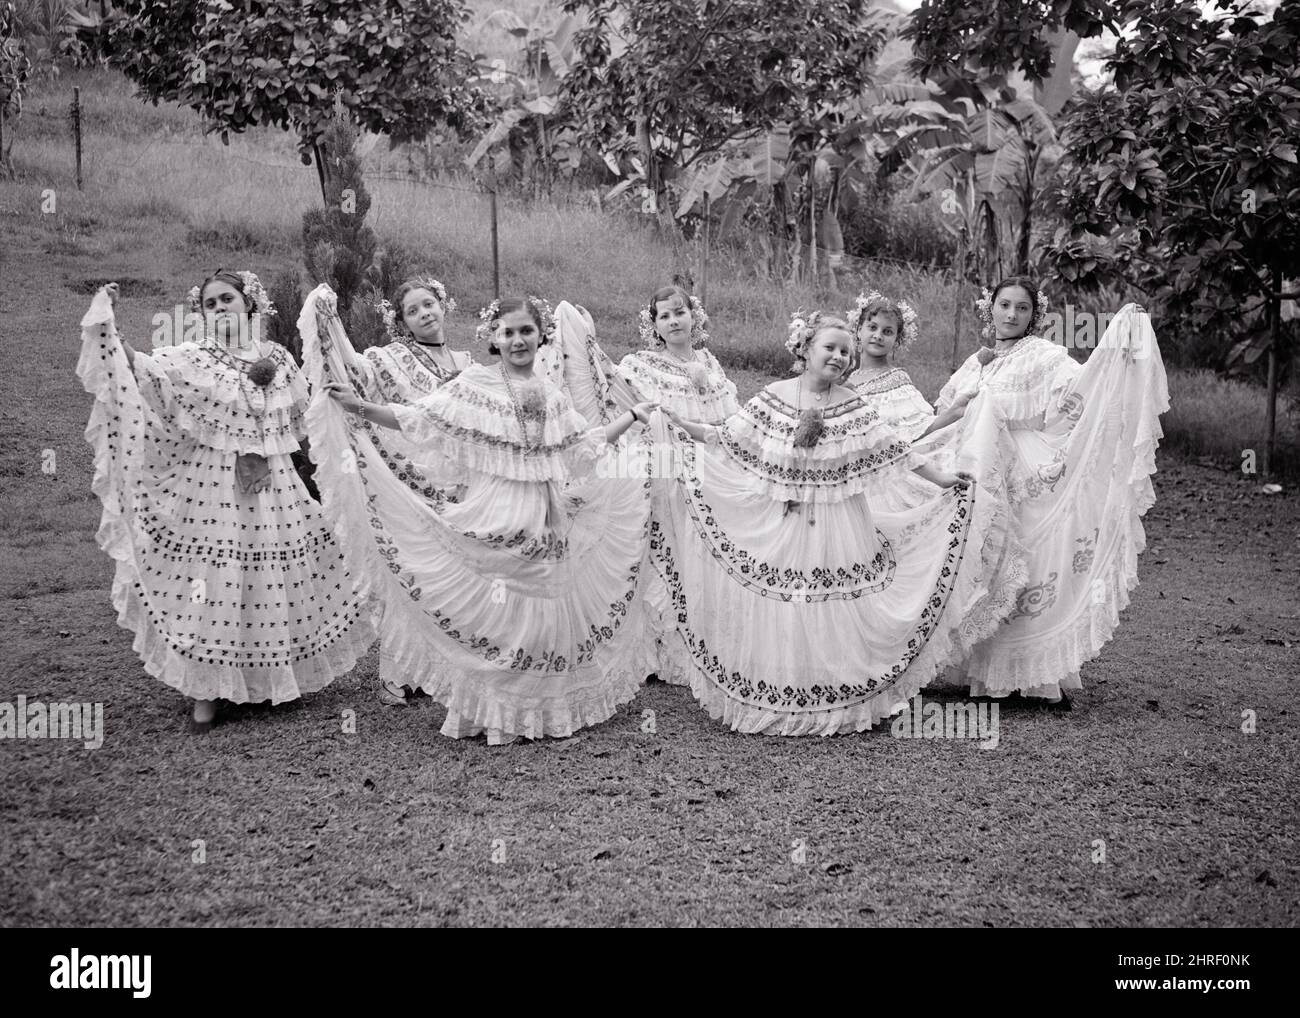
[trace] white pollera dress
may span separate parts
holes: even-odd
[[[660,641],[660,677],[686,683],[709,714],[738,732],[786,735],[829,735],[863,730],[901,709],[931,678],[995,629],[1025,579],[1019,558],[1006,554],[1007,507],[977,489],[947,491],[906,514],[876,514],[866,496],[878,479],[918,463],[905,439],[883,426],[876,413],[857,397],[825,411],[825,432],[813,448],[793,447],[800,412],[769,388],[709,433],[709,442],[689,444],[683,432],[654,417],[655,441],[683,444],[679,476],[657,483],[650,547],[650,560],[663,583],[650,589],[666,601],[656,606],[669,624]]]
[[[892,367],[877,375],[866,377],[859,371],[850,376],[846,384],[880,415],[881,422],[909,441],[915,442],[934,420],[935,411],[913,384],[909,374],[901,368]],[[910,471],[900,471],[894,480],[874,485],[867,495],[874,510],[887,512],[902,511],[935,496],[940,491],[937,486]]]
[[[650,480],[575,480],[594,472],[607,452],[603,428],[589,428],[562,390],[538,375],[530,384],[541,388],[541,414],[522,415],[499,367],[473,366],[412,406],[393,405],[404,439],[419,448],[427,486],[392,470],[375,449],[375,426],[345,412],[322,391],[313,398],[307,421],[325,510],[363,587],[385,605],[380,628],[403,683],[421,688],[448,708],[443,733],[458,738],[486,732],[490,742],[570,734],[607,719],[640,688],[650,656],[640,589],[649,518]],[[319,289],[310,294],[299,321],[305,369],[315,383],[344,371],[338,351],[343,328]],[[454,502],[444,492],[448,484],[461,484],[461,496]]]
[[[363,353],[356,353],[344,335],[339,340],[340,349],[355,389],[371,402],[410,405],[423,398],[473,364],[472,354],[468,351],[452,351],[453,368],[449,370],[436,362],[424,347],[413,339],[392,341],[386,344],[368,347]],[[399,432],[377,428],[373,436],[376,451],[393,470],[418,489],[429,488],[418,465],[419,450]],[[379,658],[379,676],[381,681],[402,685],[389,642],[381,640]],[[444,493],[454,500],[459,492],[454,486]]]
[[[618,373],[638,401],[652,401],[673,412],[683,419],[704,424],[719,424],[738,411],[737,390],[713,354],[704,347],[693,351],[694,363],[704,370],[695,373],[700,385],[693,379],[689,366],[664,351],[656,350],[643,350],[626,355],[620,363]]]
[[[115,561],[112,597],[120,625],[134,634],[133,648],[149,673],[190,698],[238,702],[288,701],[325,686],[350,669],[376,638],[370,611],[316,502],[308,494],[290,460],[303,436],[308,387],[286,348],[260,341],[242,357],[211,338],[135,354],[133,369],[117,336],[111,303],[100,293],[83,319],[78,375],[95,400],[86,434],[95,459],[93,489],[104,505],[96,540]],[[246,494],[236,482],[236,457],[249,454],[265,457],[272,483],[268,491]],[[274,377],[264,389],[249,379],[250,364],[264,356],[275,362]]]
[[[1030,335],[983,367],[973,354],[943,388],[936,407],[941,413],[960,392],[978,390],[962,420],[926,437],[917,446],[1005,486],[1014,516],[1016,534],[1027,554],[1028,582],[1007,622],[977,648],[965,671],[973,694],[1003,696],[1013,692],[1056,700],[1063,690],[1081,688],[1079,669],[1110,640],[1137,581],[1137,557],[1146,544],[1141,517],[1154,501],[1155,452],[1162,434],[1159,417],[1169,406],[1166,377],[1159,349],[1146,312],[1130,303],[1116,315],[1088,360],[1080,366],[1061,345]],[[973,452],[965,434],[966,421],[983,401],[1006,431],[996,453]]]

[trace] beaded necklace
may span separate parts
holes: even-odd
[[[250,412],[260,423],[264,418],[266,410],[266,390],[269,380],[265,385],[253,382],[251,375],[253,369],[267,361],[271,362],[271,370],[278,371],[280,361],[273,354],[251,361],[237,356],[217,341],[215,337],[211,337],[207,351],[215,360],[236,372],[238,387],[244,398]],[[258,411],[253,397],[255,390],[262,389],[262,409]],[[251,390],[246,388],[246,384],[255,387]]]
[[[529,415],[525,413],[503,363],[499,367],[501,376],[509,394],[516,419],[520,427],[525,446],[531,448],[537,448],[540,444],[540,434],[537,442],[531,440],[528,433],[527,420]],[[545,409],[544,406],[540,418],[544,424],[545,416]]]

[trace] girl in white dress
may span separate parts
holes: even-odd
[[[935,418],[934,410],[913,384],[909,374],[893,362],[894,356],[916,341],[918,335],[917,314],[905,301],[892,302],[876,291],[860,294],[847,317],[861,344],[861,365],[849,378],[847,384],[880,415],[882,422],[910,442],[929,432]],[[913,472],[907,471],[899,474],[896,482],[875,486],[869,495],[873,507],[879,511],[901,511],[933,497],[938,492],[935,486]]]
[[[383,300],[378,305],[389,339],[388,344],[367,347],[363,355],[349,349],[346,353],[354,386],[373,401],[410,403],[427,395],[474,362],[471,352],[454,350],[447,345],[444,319],[457,308],[440,281],[428,276],[417,276],[402,282],[390,300]]]
[[[96,400],[85,435],[95,450],[94,490],[104,504],[97,541],[115,561],[112,599],[120,625],[131,631],[146,671],[194,700],[192,729],[203,733],[212,725],[218,698],[237,703],[293,700],[350,670],[375,638],[369,611],[315,502],[309,497],[290,459],[305,435],[306,383],[285,347],[260,339],[261,316],[275,313],[255,274],[219,271],[192,290],[186,326],[177,312],[170,344],[140,353],[119,337],[114,323],[115,283],[99,291],[83,321],[78,376]]]
[[[815,316],[794,318],[788,347],[795,356],[798,377],[773,383],[720,426],[676,419],[670,429],[655,418],[657,441],[696,440],[679,476],[658,485],[649,552],[667,601],[658,608],[672,623],[661,644],[660,675],[677,673],[708,712],[738,732],[785,735],[830,735],[863,730],[897,711],[938,672],[994,630],[1024,580],[1015,560],[1002,556],[1007,512],[958,476],[934,469],[911,454],[908,441],[882,424],[878,414],[840,382],[855,359],[855,336],[845,321]],[[875,514],[866,493],[901,466],[918,469],[943,490],[935,499],[905,514]]]
[[[411,404],[426,396],[474,363],[471,352],[452,350],[445,341],[445,317],[457,308],[441,282],[429,276],[417,276],[402,282],[390,300],[381,300],[377,307],[383,318],[389,343],[369,347],[360,355],[341,337],[339,351],[348,368],[348,377],[356,391],[372,402]],[[376,449],[407,483],[419,490],[431,487],[413,457],[416,450],[398,433],[376,433]],[[407,689],[395,678],[396,670],[388,644],[381,643],[379,659],[379,701],[390,706],[407,706]]]
[[[448,708],[443,734],[457,739],[485,732],[491,745],[520,737],[564,736],[605,720],[640,687],[649,656],[640,588],[649,512],[649,480],[569,483],[591,471],[606,447],[637,419],[645,420],[653,405],[640,404],[605,427],[588,428],[563,390],[533,372],[536,350],[552,330],[540,300],[494,304],[487,314],[500,364],[470,367],[418,403],[378,405],[358,398],[342,380],[345,370],[338,351],[343,330],[327,289],[310,294],[299,322],[307,373],[324,388],[307,415],[324,504],[363,587],[385,604],[380,629],[404,682],[424,690]],[[462,483],[459,500],[413,490],[375,452],[375,426],[398,431],[418,448],[435,484]]]
[[[633,395],[622,398],[652,401],[685,419],[708,424],[718,424],[739,410],[736,386],[727,376],[715,356],[702,345],[708,341],[707,316],[699,299],[687,293],[683,287],[675,283],[656,291],[640,314],[640,335],[646,349],[624,356],[617,372]]]
[[[934,418],[934,410],[913,384],[909,374],[894,363],[894,357],[916,341],[918,332],[916,311],[904,301],[892,302],[876,291],[860,294],[853,310],[847,315],[848,322],[856,331],[862,350],[860,367],[852,373],[847,384],[875,408],[884,422],[904,437],[912,441],[924,434]]]
[[[1061,346],[1039,336],[1046,322],[1047,300],[1030,279],[1015,276],[1000,283],[977,304],[992,344],[968,358],[939,393],[936,429],[921,443],[946,461],[966,463],[982,482],[1004,484],[1014,515],[1016,532],[1027,553],[1028,583],[1007,623],[977,648],[966,670],[973,694],[1003,696],[1015,692],[1069,705],[1064,691],[1080,688],[1079,668],[1098,653],[1111,636],[1137,582],[1137,557],[1146,543],[1141,517],[1154,501],[1155,450],[1162,435],[1158,416],[1169,407],[1164,365],[1147,314],[1133,303],[1120,310],[1083,366]],[[994,447],[968,438],[971,417],[991,415],[999,421],[1005,438]]]

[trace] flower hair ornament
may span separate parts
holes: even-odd
[[[981,298],[974,302],[977,314],[983,324],[981,336],[986,339],[992,338],[994,334],[992,315],[993,292],[984,286],[981,292]],[[1035,312],[1025,335],[1039,334],[1045,326],[1049,303],[1045,294],[1040,289],[1035,295]]]
[[[801,369],[804,358],[804,351],[813,334],[813,327],[815,320],[818,316],[816,312],[809,314],[800,309],[792,314],[788,330],[788,336],[785,342],[785,347],[795,359],[795,369]]]
[[[896,349],[901,351],[918,339],[919,329],[917,324],[918,316],[913,307],[904,300],[890,301],[876,290],[865,293],[860,293],[856,299],[855,306],[846,317],[856,337],[859,330],[867,307],[876,301],[888,305],[897,312],[901,320],[901,329],[896,344]]]
[[[387,298],[381,298],[371,303],[375,310],[381,315],[386,332],[390,339],[397,341],[405,340],[409,334],[406,330],[399,312]],[[455,300],[449,297],[443,283],[431,277],[415,277],[411,289],[424,288],[434,293],[443,309],[444,315],[452,314],[457,308]]]
[[[801,373],[806,367],[805,351],[826,317],[819,310],[809,313],[798,309],[792,314],[785,346],[795,359],[794,368]],[[792,441],[793,448],[814,448],[824,432],[824,414],[820,407],[801,408]],[[854,331],[852,335],[854,359],[860,357],[860,343]],[[839,328],[842,323],[834,322],[833,327]]]
[[[476,328],[475,337],[477,341],[490,345],[494,328],[494,323],[499,319],[501,299],[497,297],[485,308],[481,310],[479,315],[480,323]],[[529,294],[525,300],[538,314],[542,321],[543,342],[550,342],[554,340],[556,326],[553,309],[546,300]]]
[[[269,317],[278,314],[258,276],[249,270],[233,273],[243,281],[243,295],[247,303],[251,314]],[[187,312],[202,314],[201,299],[202,286],[194,286],[188,291],[186,305]]]
[[[691,342],[693,346],[706,344],[710,338],[706,328],[709,319],[702,303],[696,295],[690,295],[688,301],[692,316]],[[648,349],[654,349],[666,345],[658,335],[654,327],[652,313],[649,306],[644,306],[639,313],[639,333],[644,346]]]
[[[826,317],[821,311],[806,312],[801,309],[792,314],[785,346],[795,359],[794,370],[802,372],[805,366],[804,353],[808,344],[822,325]],[[854,330],[852,334],[853,354],[855,359],[860,358],[861,343]]]

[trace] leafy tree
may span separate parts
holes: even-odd
[[[237,5],[225,0],[117,0],[102,25],[89,30],[112,65],[122,70],[151,102],[172,101],[197,109],[223,138],[256,125],[274,125],[297,132],[305,163],[330,119],[335,94],[361,126],[399,142],[420,137],[439,121],[466,135],[478,128],[485,112],[485,96],[467,84],[473,73],[472,59],[456,44],[456,27],[468,17],[459,0],[245,0]]]
[[[1071,21],[1082,36],[1109,19],[1125,28],[1108,63],[1114,83],[1074,98],[1060,128],[1065,152],[1050,202],[1063,221],[1047,251],[1049,263],[1063,279],[1085,289],[1123,280],[1156,297],[1172,336],[1190,336],[1204,344],[1249,328],[1254,334],[1231,350],[1238,358],[1267,356],[1268,400],[1264,470],[1271,468],[1278,379],[1295,352],[1282,327],[1281,301],[1293,294],[1284,283],[1300,260],[1300,171],[1295,142],[1300,116],[1300,5],[1291,1],[1263,14],[1245,0],[1219,0],[1210,12],[1193,0],[1129,0],[1114,4],[1082,0],[990,5],[981,9],[990,22],[982,31],[970,30],[970,14],[947,0],[926,0],[912,28],[924,66],[961,63],[1000,70],[1018,67],[1035,79],[1045,71],[1030,40],[1051,25]],[[996,14],[1014,9],[1021,14],[1018,26]],[[1222,363],[1229,344],[1219,341],[1216,359]]]
[[[1085,39],[1114,28],[1117,4],[1108,0],[923,0],[902,35],[913,43],[912,71],[921,79],[943,80],[955,76],[997,76],[1020,70],[1030,81],[1042,81],[1051,75],[1057,33],[1063,28]]]
[[[811,5],[802,0],[565,0],[565,11],[586,16],[587,26],[573,36],[578,55],[564,81],[563,102],[582,139],[605,154],[608,162],[631,162],[654,195],[656,210],[664,212],[665,180],[699,163],[713,160],[732,142],[759,138],[779,124],[791,124],[793,133],[827,109],[851,100],[870,82],[871,64],[884,45],[885,26],[869,12],[869,0],[825,0]]]

